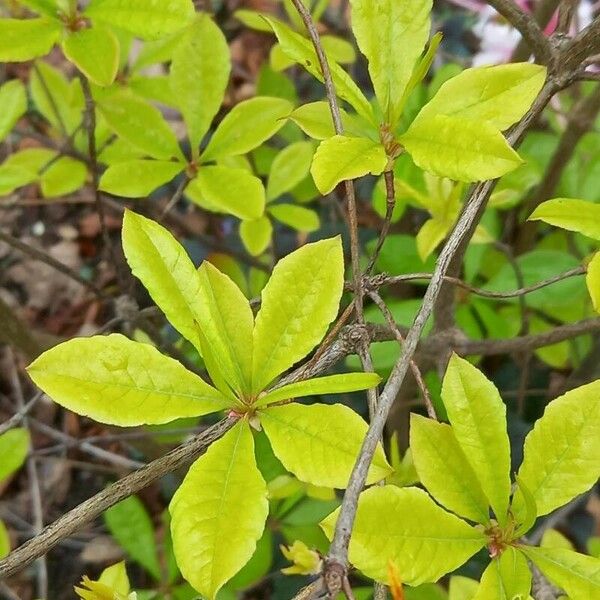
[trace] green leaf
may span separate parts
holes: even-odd
[[[75,192],[84,185],[87,177],[87,167],[83,162],[67,156],[63,156],[54,162],[40,174],[40,183],[42,194],[46,198],[62,196]]]
[[[310,137],[320,140],[324,140],[335,135],[335,131],[333,123],[332,117],[328,103],[324,101],[319,101],[302,105],[297,108],[289,115],[289,119],[295,123]],[[345,134],[360,136],[362,132],[354,124],[351,118],[346,111],[340,108],[340,113]]]
[[[260,12],[244,9],[234,11],[233,16],[249,28],[262,32],[271,33],[272,29],[267,21]],[[270,20],[279,20],[270,16]]]
[[[417,250],[422,261],[426,261],[429,256],[433,253],[435,249],[446,236],[454,224],[455,218],[449,219],[444,219],[430,218],[422,225],[416,237]]]
[[[302,481],[319,486],[345,488],[368,428],[367,423],[353,410],[341,404],[330,405],[316,404],[308,406],[293,403],[286,405],[261,409],[259,413],[260,422],[271,443],[274,453],[287,469]],[[366,480],[369,484],[379,481],[391,473],[391,469],[386,460],[382,447],[378,446]]]
[[[600,240],[600,205],[589,201],[576,199],[560,198],[556,198],[542,203],[538,206],[527,220],[540,220],[557,227],[571,231],[580,233],[596,240]]]
[[[559,548],[536,548],[522,545],[521,550],[537,565],[545,576],[554,584],[565,591],[572,600],[581,599],[591,599],[600,596],[600,559],[580,554],[567,549]]]
[[[538,514],[536,502],[531,492],[523,482],[519,475],[516,475],[516,481],[517,489],[523,501],[524,509],[518,517],[517,522],[518,527],[515,530],[514,537],[517,538],[527,533],[535,523]]]
[[[0,435],[0,482],[5,480],[22,466],[26,459],[29,450],[30,438],[27,429],[23,428],[13,428]]]
[[[262,216],[257,219],[251,220],[244,220],[240,225],[240,235],[244,245],[250,254],[257,256],[261,254],[266,250],[270,243],[273,229],[269,217]]]
[[[600,313],[600,252],[593,255],[593,257],[587,266],[586,283],[592,302],[595,311]]]
[[[143,39],[152,40],[160,38],[176,32],[186,26],[192,19],[194,15],[194,8],[192,0],[92,0],[86,9],[85,14],[95,20],[102,21],[114,26],[118,27]]]
[[[11,549],[10,538],[4,522],[0,519],[0,559],[5,558],[9,554]]]
[[[56,156],[56,152],[48,149],[40,148],[29,148],[10,155],[0,167],[0,196],[11,194],[17,188],[33,182],[38,179],[38,171],[46,164]]]
[[[125,565],[125,561],[120,562],[110,566],[103,570],[98,580],[101,583],[109,587],[113,591],[126,596],[129,594],[130,588],[130,584]]]
[[[312,43],[307,39],[279,21],[264,17],[272,27],[284,53],[290,58],[301,65],[318,80],[324,82],[317,56]],[[333,82],[337,95],[353,106],[355,110],[369,122],[375,124],[375,119],[372,108],[365,96],[347,73],[335,62],[328,59],[329,66]]]
[[[200,282],[199,292],[205,309],[198,313],[198,323],[206,340],[217,359],[221,370],[229,384],[240,394],[250,393],[252,374],[252,351],[254,318],[248,300],[233,281],[209,262],[204,261],[198,271]]]
[[[49,17],[56,18],[59,14],[59,6],[55,0],[19,0],[19,4],[23,5],[29,8],[33,11],[38,13]]]
[[[449,588],[449,593],[448,600],[472,600],[479,586],[479,582],[473,579],[467,577],[456,575],[450,577]]]
[[[442,385],[442,399],[456,439],[477,477],[493,509],[497,519],[501,525],[505,525],[511,485],[510,478],[510,449],[508,436],[506,430],[506,408],[495,386],[476,368],[465,360],[453,354],[450,360]]]
[[[292,105],[288,100],[272,97],[255,97],[239,103],[226,115],[217,128],[201,156],[203,162],[223,157],[244,154],[257,147],[271,137],[285,125],[285,119],[292,109]]]
[[[137,159],[111,165],[103,174],[99,183],[99,188],[104,191],[121,197],[134,198],[146,197],[159,187],[170,181],[184,169],[184,165],[178,162],[154,160]]]
[[[91,81],[100,86],[108,86],[112,84],[118,72],[120,47],[117,37],[108,29],[104,27],[97,26],[69,33],[62,43],[62,49],[65,56],[71,62]]]
[[[486,539],[484,534],[440,507],[422,490],[415,488],[400,488],[393,486],[374,486],[362,493],[359,499],[358,509],[352,532],[349,550],[349,561],[367,576],[382,583],[388,583],[388,570],[390,562],[396,567],[404,583],[412,586],[427,582],[433,582],[460,566],[485,545]],[[331,540],[339,509],[323,520],[321,526]]]
[[[107,510],[104,515],[105,522],[111,534],[124,549],[131,559],[143,566],[158,582],[161,577],[161,570],[158,560],[157,547],[154,532],[154,525],[143,504],[137,496],[130,496]]]
[[[255,551],[257,540],[261,537],[268,512],[267,487],[255,463],[252,434],[246,420],[237,424],[222,438],[212,444],[206,453],[193,464],[170,504],[171,526],[175,554],[182,574],[199,593],[211,600],[215,597],[220,588],[246,564]]]
[[[551,528],[544,531],[544,532],[540,541],[540,546],[544,548],[565,548],[570,550],[574,550],[573,543],[564,535],[557,530]],[[588,538],[587,547],[589,552],[589,547],[590,538]]]
[[[329,325],[336,316],[343,288],[344,265],[341,238],[336,237],[305,245],[279,261],[263,291],[261,307],[256,318],[254,333],[253,380],[253,391],[258,394],[275,378],[310,352],[323,337]]]
[[[197,16],[196,22],[188,29],[174,52],[170,72],[171,91],[184,118],[193,152],[197,155],[198,147],[212,120],[220,108],[229,78],[231,66],[230,54],[226,39],[220,29],[207,14]]]
[[[278,153],[271,166],[266,191],[268,201],[277,198],[292,189],[304,179],[309,171],[313,156],[313,146],[310,142],[304,141],[291,144]]]
[[[225,408],[231,404],[222,394],[173,359],[163,355],[151,345],[133,341],[119,334],[86,338],[76,338],[60,344],[43,353],[27,369],[32,380],[58,404],[76,413],[104,423],[122,426],[166,423],[179,418],[205,415]]]
[[[526,558],[519,550],[509,546],[502,553],[499,558],[493,559],[484,572],[478,589],[473,600],[526,600],[530,594],[532,576]]]
[[[0,19],[0,62],[21,62],[30,60],[47,54],[58,39],[61,30],[60,23],[53,19],[38,18],[34,19]]]
[[[450,426],[412,413],[410,424],[410,446],[415,466],[420,480],[432,496],[445,507],[458,515],[479,523],[486,524],[490,523],[488,502],[479,482],[465,455],[457,441]]]
[[[10,132],[16,123],[25,113],[27,109],[27,100],[25,88],[22,82],[18,79],[14,79],[0,86],[0,105],[3,109],[0,113],[0,141],[4,139]]]
[[[537,96],[546,78],[546,67],[530,63],[512,63],[502,65],[478,67],[467,69],[444,83],[433,97],[423,108],[415,120],[429,118],[439,114],[477,121],[485,121],[499,130],[504,130],[519,120],[527,111]]]
[[[367,174],[380,175],[387,165],[387,158],[385,150],[382,145],[367,138],[351,137],[336,135],[321,142],[314,156],[311,171],[315,184],[322,194],[328,194],[342,181],[356,178]]]
[[[151,157],[159,159],[168,159],[175,157],[184,159],[176,137],[158,109],[146,101],[126,91],[119,91],[102,100],[97,104],[100,111],[113,131]]]
[[[550,403],[525,440],[524,459],[518,473],[520,478],[534,497],[537,507],[538,517],[547,514],[588,489],[596,482],[600,474],[600,403],[598,399],[600,392],[600,379],[570,391]],[[523,499],[517,495],[514,501],[517,515],[524,511]]]
[[[482,181],[497,178],[517,168],[522,162],[519,156],[509,145],[498,129],[486,122],[479,122],[452,116],[438,114],[413,121],[406,133],[400,136],[400,140],[417,165],[423,169],[439,176],[466,182]]]
[[[345,373],[305,380],[285,385],[267,393],[259,398],[255,405],[262,406],[289,399],[317,395],[344,393],[362,390],[372,388],[377,386],[382,379],[376,373]]]
[[[351,0],[352,12],[352,28],[361,51],[368,59],[369,72],[379,104],[383,111],[385,120],[393,129],[399,121],[402,95],[411,77],[416,62],[423,50],[430,33],[430,24],[431,0],[409,0],[402,2],[395,0],[380,0],[376,3],[369,0]]]
[[[308,233],[318,230],[320,226],[320,222],[318,214],[313,210],[293,204],[278,204],[269,207],[269,213],[278,221],[298,231]]]
[[[265,203],[265,191],[261,180],[244,169],[219,166],[201,166],[196,176],[186,188],[185,193],[191,200],[208,210],[230,214],[242,219],[257,219],[263,215]]]
[[[141,281],[154,301],[174,327],[200,351],[201,346],[197,328],[198,316],[204,307],[199,296],[200,282],[197,270],[183,248],[170,232],[157,223],[133,212],[127,210],[124,217],[122,234],[123,238],[123,250],[134,275]]]

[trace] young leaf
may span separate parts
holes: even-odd
[[[587,266],[586,283],[592,302],[594,308],[596,312],[600,313],[600,252],[597,252],[590,261]]]
[[[124,217],[122,234],[124,254],[133,273],[143,284],[153,299],[173,326],[200,351],[200,342],[197,329],[198,314],[204,309],[199,294],[200,284],[198,272],[184,249],[168,230],[157,223],[133,212],[127,210]]]
[[[207,131],[223,100],[229,77],[231,66],[230,54],[226,39],[220,29],[207,14],[198,16],[195,22],[185,33],[173,54],[171,65],[170,80],[171,91],[184,118],[193,152],[196,156],[200,142]]]
[[[24,428],[13,428],[0,435],[0,482],[6,479],[21,467],[25,461],[29,448],[30,440],[28,430]]]
[[[421,227],[416,237],[416,245],[419,256],[423,262],[431,255],[440,242],[444,239],[454,223],[455,218],[445,220],[434,218],[430,218]]]
[[[293,60],[301,65],[319,81],[323,82],[323,77],[318,59],[311,41],[291,29],[279,21],[264,17],[272,28],[285,54]],[[357,112],[370,123],[375,123],[372,107],[364,95],[348,74],[334,61],[329,60],[329,66],[336,93],[354,107]]]
[[[157,108],[142,99],[124,91],[119,91],[102,100],[98,105],[99,110],[106,120],[111,129],[117,134],[153,158],[159,159],[184,158],[180,149],[175,135]]]
[[[330,405],[316,404],[308,406],[294,403],[286,405],[262,409],[259,414],[261,424],[271,443],[274,453],[287,469],[302,481],[320,486],[340,488],[345,488],[367,431],[367,424],[355,411],[341,404]],[[382,479],[391,472],[382,449],[379,445],[370,468],[367,483],[373,483]]]
[[[369,72],[379,104],[384,114],[386,121],[393,129],[396,125],[400,116],[400,102],[416,62],[423,50],[430,33],[431,0],[411,0],[400,2],[396,0],[380,0],[376,3],[369,0],[351,0],[352,12],[352,29],[356,37],[361,52],[367,57]]]
[[[546,577],[554,584],[565,591],[571,599],[590,599],[600,597],[600,559],[580,554],[564,548],[537,548],[521,545],[521,549],[531,561],[535,563]]]
[[[301,105],[297,108],[289,115],[289,119],[298,125],[309,137],[320,140],[324,140],[335,135],[335,131],[329,106],[326,101],[319,101]],[[361,132],[355,127],[350,117],[346,111],[340,108],[340,111],[344,132],[351,135],[360,136]]]
[[[484,121],[477,122],[457,117],[438,114],[417,119],[412,123],[407,132],[400,136],[400,140],[416,164],[423,169],[439,176],[466,182],[482,181],[499,177],[517,168],[522,162],[519,156],[509,145],[498,129]]]
[[[276,377],[310,352],[323,337],[330,323],[336,316],[343,288],[344,267],[341,240],[337,237],[305,245],[279,261],[262,293],[262,303],[256,319],[254,331],[253,382],[253,391],[258,394]]]
[[[484,534],[441,508],[422,490],[415,488],[400,488],[393,486],[375,487],[370,488],[361,494],[349,548],[349,561],[367,576],[382,583],[387,583],[389,562],[391,562],[402,576],[403,584],[418,585],[425,582],[433,582],[460,566],[485,545],[486,539]],[[339,509],[324,520],[320,525],[331,540]]]
[[[194,15],[194,7],[191,0],[140,0],[92,0],[86,9],[85,14],[95,20],[102,21],[115,26],[146,40],[153,40],[174,33],[187,25],[192,19]]]
[[[185,168],[181,162],[140,159],[136,159],[111,165],[103,174],[100,179],[99,188],[104,191],[121,197],[134,198],[146,197],[159,187],[170,181]]]
[[[30,60],[48,53],[60,35],[61,27],[58,20],[43,18],[35,19],[0,19],[0,62],[21,62]]]
[[[247,420],[237,423],[223,438],[212,444],[206,453],[193,464],[170,504],[172,538],[177,561],[183,575],[197,591],[210,600],[214,599],[219,589],[245,565],[254,553],[257,541],[261,537],[268,512],[267,487],[255,463],[253,438]]]
[[[376,373],[345,373],[315,378],[288,384],[268,392],[255,403],[256,406],[263,406],[284,400],[315,395],[344,393],[368,389],[377,386],[382,379]]]
[[[251,390],[252,368],[252,340],[254,320],[253,314],[247,299],[238,287],[230,278],[205,260],[199,269],[200,288],[199,293],[205,308],[198,315],[198,323],[206,340],[219,363],[221,370],[230,386],[240,393],[247,393]]]
[[[548,405],[545,411],[525,440],[524,459],[519,471],[519,477],[534,497],[537,507],[538,517],[547,514],[588,489],[596,482],[600,473],[600,403],[598,399],[600,392],[600,379],[568,392]],[[523,499],[517,494],[515,501],[515,511],[519,514],[524,510]]]
[[[432,496],[445,507],[458,515],[479,523],[488,524],[490,520],[488,502],[479,482],[455,437],[451,426],[412,413],[410,424],[410,446],[415,466],[420,480]]]
[[[530,216],[528,220],[540,220],[560,228],[580,233],[596,240],[600,240],[600,205],[590,201],[564,198],[557,198],[541,203]]]
[[[154,531],[154,525],[143,504],[138,497],[134,495],[120,502],[107,510],[104,514],[106,524],[111,534],[125,550],[132,559],[141,565],[153,576],[155,580],[160,581],[161,571],[158,560],[157,547]]]
[[[120,49],[118,39],[110,30],[104,27],[96,26],[67,34],[62,44],[62,49],[65,56],[71,62],[91,81],[100,86],[108,86],[112,84],[116,76],[119,65],[119,55]]]
[[[231,403],[222,394],[172,358],[163,355],[151,345],[133,341],[119,334],[86,338],[75,338],[60,344],[43,353],[27,369],[32,380],[56,402],[67,409],[100,422],[121,426],[131,426],[166,423],[179,418],[204,415],[227,408]]]
[[[264,187],[261,180],[244,169],[217,166],[201,166],[197,175],[186,188],[185,194],[193,201],[208,210],[227,213],[231,214],[241,219],[256,219],[264,215],[265,195]]]
[[[267,216],[262,216],[257,219],[251,220],[243,220],[240,226],[240,235],[244,245],[250,254],[257,256],[263,253],[271,242],[272,228],[271,222]]]
[[[47,198],[60,196],[72,193],[81,188],[85,183],[87,175],[87,168],[85,164],[80,161],[67,156],[63,156],[57,160],[49,167],[41,172],[40,179],[40,185],[43,197]]]
[[[530,63],[511,63],[501,65],[470,68],[445,82],[417,116],[416,120],[428,118],[440,114],[478,121],[485,121],[499,130],[504,130],[519,120],[530,107],[543,85],[546,75],[546,67]]]
[[[302,232],[308,233],[313,232],[319,229],[320,223],[318,214],[314,211],[305,207],[287,203],[285,204],[277,204],[269,207],[269,212],[273,218],[293,229]]]
[[[309,171],[313,155],[313,146],[310,142],[304,141],[291,144],[277,154],[271,166],[266,189],[266,193],[267,201],[275,199],[294,188],[298,184],[305,178]]]
[[[493,559],[484,572],[478,589],[472,600],[524,600],[529,597],[532,577],[526,558],[518,549],[508,546],[498,558]]]
[[[257,147],[271,137],[285,125],[285,119],[292,109],[292,105],[289,101],[280,98],[259,96],[239,103],[226,115],[217,128],[201,156],[203,161],[207,161],[228,156],[244,154]]]
[[[442,386],[442,399],[455,436],[467,459],[480,482],[481,486],[489,501],[500,524],[505,524],[511,485],[510,480],[510,449],[508,436],[506,430],[506,408],[495,386],[476,368],[465,360],[453,354],[450,360]]]
[[[129,594],[130,588],[130,584],[125,565],[125,560],[105,568],[97,581],[107,586],[113,591],[126,596]]]
[[[18,78],[7,82],[0,87],[0,105],[3,109],[0,113],[0,141],[2,141],[10,132],[15,124],[27,110],[27,100],[25,88],[22,82]]]
[[[386,152],[382,145],[367,138],[351,137],[337,135],[321,142],[315,154],[311,168],[311,173],[317,187],[322,194],[328,194],[342,181],[356,178],[367,174],[380,175],[385,168],[387,163]]]

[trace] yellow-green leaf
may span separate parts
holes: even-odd
[[[96,26],[67,34],[62,44],[62,49],[65,56],[71,62],[91,81],[100,86],[108,86],[112,84],[116,76],[119,65],[119,55],[120,49],[118,39],[108,28]]]
[[[542,516],[565,504],[574,497],[590,488],[597,480],[600,474],[600,379],[570,391],[550,403],[525,440],[524,459],[518,474],[535,499],[538,515]],[[524,510],[523,498],[517,493],[515,500],[515,509],[518,515]]]
[[[109,96],[98,103],[99,110],[106,120],[111,129],[117,134],[150,156],[158,159],[183,158],[175,135],[158,109],[143,99],[125,91],[120,91]]]
[[[176,32],[186,26],[192,19],[194,15],[194,6],[192,0],[92,0],[86,9],[85,14],[95,20],[102,21],[120,28],[143,39],[154,40]]]
[[[434,218],[430,218],[422,225],[416,237],[416,245],[419,256],[424,263],[435,249],[446,236],[454,223],[454,219],[450,220],[446,220]]]
[[[17,188],[33,182],[37,180],[39,171],[57,155],[56,151],[44,148],[26,148],[26,149],[12,153],[0,167],[0,196],[10,194]]]
[[[254,317],[248,300],[233,281],[209,262],[204,260],[199,270],[200,287],[199,291],[204,308],[198,315],[198,323],[228,383],[240,394],[249,392],[251,388],[252,370],[252,353]]]
[[[534,211],[529,218],[529,220],[540,220],[557,227],[564,229],[581,233],[596,240],[600,240],[600,205],[590,201],[576,199],[562,198],[557,198],[541,203]]]
[[[87,176],[87,167],[83,162],[67,156],[63,156],[51,164],[47,169],[43,170],[40,176],[40,185],[43,196],[48,198],[60,196],[72,193],[81,188],[85,183]]]
[[[131,211],[126,211],[123,223],[123,250],[134,275],[141,281],[154,301],[174,327],[200,351],[201,347],[197,327],[198,316],[204,308],[199,294],[200,286],[199,276],[194,265],[183,248],[170,232],[157,223]]]
[[[470,68],[445,82],[417,116],[417,120],[440,114],[478,121],[485,121],[499,130],[504,130],[519,120],[530,107],[543,85],[546,75],[546,67],[530,63],[511,63],[501,65]]]
[[[179,418],[203,415],[227,408],[230,404],[222,394],[173,359],[163,355],[151,345],[133,341],[119,334],[112,334],[108,336],[95,336],[88,338],[76,338],[60,344],[43,353],[27,369],[33,381],[57,403],[72,411],[104,423],[122,426],[131,426],[166,423]]]
[[[267,487],[256,465],[252,434],[246,420],[236,425],[221,439],[211,445],[207,452],[193,464],[170,504],[172,538],[178,565],[183,575],[199,593],[210,600],[214,599],[219,589],[245,565],[254,553],[257,541],[261,537],[268,512]]]
[[[482,181],[497,178],[517,168],[522,162],[519,156],[509,145],[498,129],[486,122],[479,122],[452,116],[438,114],[415,120],[406,133],[400,136],[400,140],[417,165],[423,169],[439,176],[466,182]]]
[[[275,199],[294,188],[298,184],[305,178],[309,171],[313,155],[313,146],[310,142],[304,141],[291,144],[278,153],[272,163],[266,189],[267,201]]]
[[[57,20],[44,18],[34,19],[0,19],[0,62],[21,62],[30,60],[48,53],[60,35],[61,27]]]
[[[319,101],[301,105],[290,114],[289,118],[301,128],[308,136],[319,140],[323,140],[334,136],[335,132],[332,117],[328,103],[324,101]],[[344,132],[351,135],[358,135],[362,134],[354,124],[347,112],[340,107],[340,111]]]
[[[107,586],[112,590],[124,596],[128,596],[130,589],[130,584],[125,565],[125,560],[105,568],[97,581]]]
[[[465,360],[453,354],[450,360],[442,385],[442,398],[456,439],[479,481],[500,524],[506,523],[508,504],[511,486],[510,477],[510,449],[506,426],[506,408],[495,386],[475,367]]]
[[[10,552],[10,538],[4,522],[0,519],[0,559],[5,558]]]
[[[292,104],[287,100],[280,98],[258,96],[239,103],[228,113],[218,126],[201,157],[203,161],[212,160],[223,157],[244,154],[255,148],[274,135],[286,123],[285,119],[292,109]]]
[[[413,585],[436,581],[446,574],[458,568],[486,544],[485,534],[440,507],[422,490],[415,488],[400,488],[393,486],[374,486],[362,493],[359,499],[358,509],[352,532],[349,550],[349,561],[367,576],[382,583],[388,583],[388,572],[390,562],[401,575],[403,583]],[[327,536],[331,539],[339,511],[338,509],[324,520],[321,525]]]
[[[593,257],[587,266],[586,283],[592,302],[594,308],[596,312],[600,313],[600,252],[593,255]]]
[[[493,559],[484,572],[478,589],[473,600],[526,600],[530,594],[532,576],[526,558],[518,549],[508,546],[498,558]]]
[[[600,559],[580,554],[564,548],[537,548],[526,546],[520,547],[528,558],[538,566],[542,572],[553,584],[562,589],[574,600],[589,600],[600,597]]]
[[[261,391],[276,377],[310,352],[323,337],[329,325],[336,316],[343,288],[344,262],[340,237],[335,237],[307,244],[279,261],[263,291],[261,307],[257,315],[254,331],[253,390],[256,394]]]
[[[330,193],[341,181],[353,179],[367,174],[380,175],[385,168],[387,163],[386,152],[382,145],[367,138],[336,135],[321,142],[315,154],[311,168],[311,173],[317,187],[322,194]]]
[[[21,467],[25,461],[29,448],[30,439],[27,429],[23,428],[13,428],[0,435],[0,482],[6,479]]]
[[[170,181],[184,169],[184,165],[178,162],[144,159],[137,159],[111,165],[103,174],[99,183],[99,188],[104,191],[122,197],[135,198],[146,197],[159,187]]]
[[[288,399],[316,395],[343,393],[357,391],[372,388],[377,386],[382,379],[376,373],[345,373],[305,380],[285,385],[267,393],[256,402],[256,406],[263,406]]]
[[[294,204],[283,203],[270,206],[268,210],[272,217],[291,228],[301,232],[309,233],[318,230],[320,225],[320,220],[318,215],[314,210]]]
[[[446,508],[458,515],[483,524],[488,524],[490,520],[488,502],[479,482],[464,453],[457,441],[450,426],[412,413],[410,425],[410,446],[414,463],[420,480],[433,497]]]
[[[571,550],[574,550],[574,545],[567,537],[557,530],[550,528],[544,532],[540,541],[540,546],[544,548],[563,548]]]
[[[347,484],[368,428],[367,424],[355,411],[341,404],[328,405],[316,404],[308,406],[293,403],[286,405],[266,408],[259,411],[260,421],[276,455],[286,468],[302,481],[318,486],[345,488]],[[378,447],[367,476],[367,483],[373,483],[386,477],[391,471],[384,454],[382,447]]]
[[[361,51],[368,59],[369,72],[377,98],[386,120],[393,129],[397,123],[400,116],[400,103],[406,86],[410,79],[416,62],[423,50],[430,33],[430,22],[431,0],[379,0],[375,3],[371,0],[351,0],[352,12],[352,28]]]
[[[263,215],[265,203],[265,191],[261,180],[244,169],[216,165],[214,166],[202,166],[197,175],[186,188],[185,194],[194,202],[208,210],[231,214],[241,219],[257,219]]]
[[[27,100],[25,88],[23,84],[20,80],[16,79],[7,82],[0,87],[0,105],[2,109],[0,112],[0,141],[4,139],[12,129],[15,124],[27,110]]]
[[[270,219],[266,216],[262,216],[257,219],[249,220],[244,220],[240,225],[240,236],[244,245],[250,254],[257,256],[263,253],[270,244],[272,232],[272,227]]]
[[[170,75],[170,85],[173,96],[184,117],[193,153],[197,154],[199,144],[207,131],[222,102],[229,78],[231,66],[230,52],[224,35],[208,14],[202,14],[197,17],[196,21],[185,33],[173,54]]]

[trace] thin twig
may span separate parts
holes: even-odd
[[[372,271],[376,263],[384,243],[388,235],[396,202],[395,196],[394,177],[393,171],[389,170],[384,172],[384,178],[386,189],[386,211],[384,219],[375,249],[370,259],[364,274],[369,275]]]
[[[168,202],[162,211],[160,215],[161,220],[165,217],[181,198],[187,186],[191,181],[189,177],[185,176],[180,183],[172,197]]]
[[[13,428],[19,425],[34,406],[37,402],[42,396],[43,392],[39,391],[29,401],[12,416],[6,421],[0,424],[0,435]]]

